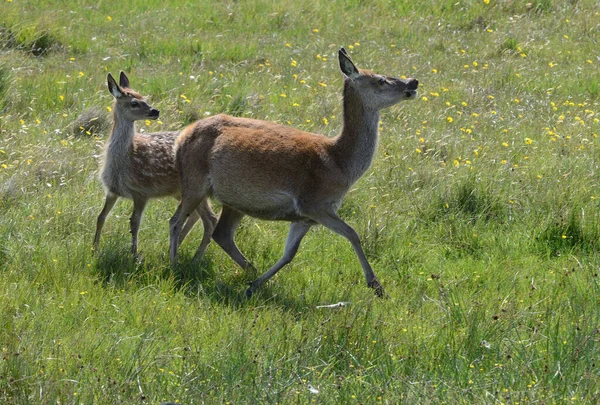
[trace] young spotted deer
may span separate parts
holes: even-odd
[[[182,200],[175,214],[170,221],[170,258],[175,264],[180,233],[185,219],[210,196],[222,202],[223,209],[212,237],[241,267],[246,268],[250,265],[234,243],[234,234],[243,216],[247,215],[266,220],[283,220],[291,222],[283,256],[265,273],[252,282],[246,292],[248,297],[293,259],[303,238],[312,225],[320,224],[343,236],[349,240],[361,264],[367,284],[381,297],[385,293],[367,260],[356,232],[338,216],[337,212],[347,191],[369,168],[377,145],[379,116],[379,110],[393,105],[403,100],[414,99],[417,94],[418,81],[414,79],[399,79],[356,68],[343,47],[339,52],[339,64],[344,77],[343,110],[343,129],[337,137],[329,138],[270,122],[219,115],[196,122],[183,130],[176,142],[176,163],[181,176]],[[201,246],[195,255],[201,256],[206,246]]]
[[[105,204],[97,220],[94,247],[98,246],[102,229],[106,218],[119,197],[132,199],[134,204],[133,212],[130,221],[130,229],[132,236],[131,252],[137,253],[139,227],[143,211],[149,199],[167,196],[179,198],[181,194],[179,174],[175,166],[173,149],[178,132],[164,132],[148,134],[136,133],[135,120],[153,120],[159,118],[159,111],[151,106],[136,92],[129,88],[129,81],[125,73],[120,72],[120,86],[109,72],[107,79],[108,89],[115,99],[113,128],[104,151],[104,157],[100,177],[106,192]],[[180,237],[180,243],[200,217],[205,228],[202,243],[208,245],[217,220],[207,200],[191,211],[185,227]]]

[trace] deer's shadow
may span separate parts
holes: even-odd
[[[207,253],[200,261],[194,261],[188,254],[180,254],[178,264],[172,267],[166,254],[146,258],[143,252],[134,256],[128,249],[110,244],[98,251],[95,265],[95,269],[100,281],[105,287],[112,286],[116,288],[123,289],[134,284],[141,287],[156,284],[157,279],[172,281],[176,289],[183,292],[188,297],[200,297],[209,299],[220,304],[236,308],[260,305],[272,305],[296,311],[304,309],[308,305],[302,297],[293,297],[279,291],[275,293],[268,283],[262,286],[249,300],[245,292],[250,282],[258,276],[260,272],[252,267],[247,270],[231,270],[232,266],[224,266],[214,260],[211,254]]]

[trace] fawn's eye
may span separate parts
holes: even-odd
[[[139,102],[135,100],[134,100],[130,102],[130,106],[134,108],[140,107],[139,106]]]

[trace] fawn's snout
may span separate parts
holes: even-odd
[[[148,116],[152,119],[157,119],[159,117],[160,113],[158,109],[152,108],[149,112]]]

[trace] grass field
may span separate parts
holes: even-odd
[[[600,10],[595,0],[270,1],[107,1],[0,0],[0,404],[96,404],[221,403],[590,404],[600,402],[600,47]],[[418,78],[420,97],[382,112],[379,146],[372,167],[347,196],[339,214],[358,231],[368,257],[390,298],[378,300],[364,284],[362,270],[347,240],[317,227],[306,236],[296,259],[249,301],[245,299],[244,288],[258,274],[246,274],[213,243],[199,269],[190,263],[203,231],[197,226],[181,248],[181,265],[172,269],[168,259],[168,221],[176,207],[176,200],[155,200],[146,210],[140,234],[140,258],[129,255],[131,201],[120,200],[107,222],[98,252],[91,251],[94,226],[105,196],[98,178],[99,154],[110,129],[112,98],[106,89],[106,74],[127,71],[132,85],[161,110],[161,120],[138,123],[141,131],[174,130],[203,117],[220,112],[275,121],[332,137],[340,131],[342,78],[336,57],[338,48],[344,45],[358,66],[385,74]],[[262,273],[282,254],[288,224],[245,219],[236,238],[240,248]],[[341,308],[317,308],[342,301],[351,303]]]

